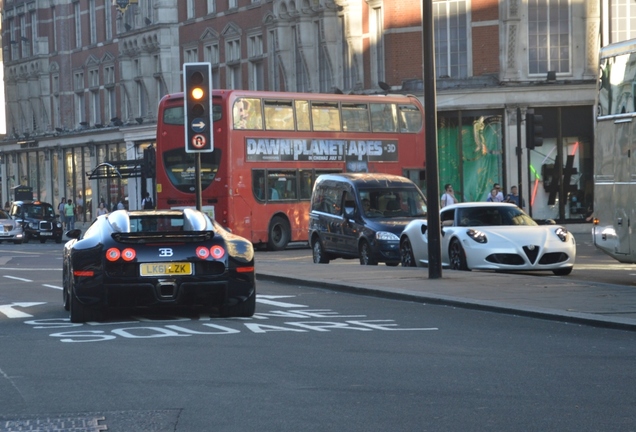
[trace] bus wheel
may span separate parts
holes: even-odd
[[[282,217],[276,216],[271,220],[268,236],[268,247],[270,250],[277,251],[284,250],[290,240],[291,236],[290,227],[288,221]]]

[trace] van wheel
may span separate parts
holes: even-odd
[[[367,241],[362,241],[359,248],[360,265],[377,265],[378,261],[372,257],[372,253],[370,245]]]
[[[312,246],[313,262],[319,264],[328,264],[330,260],[326,254],[322,245],[320,239],[316,239]]]
[[[291,236],[290,227],[288,221],[282,217],[276,216],[271,220],[268,236],[268,249],[273,251],[277,251],[284,250],[290,240]]]

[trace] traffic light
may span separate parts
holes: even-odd
[[[185,145],[186,152],[190,153],[205,152],[212,152],[214,148],[213,144],[212,121],[211,73],[211,68],[210,63],[185,63],[183,67],[184,93]]]
[[[536,147],[542,146],[543,142],[543,115],[534,114],[534,110],[528,109],[526,113],[526,147],[529,149],[533,149]]]
[[[156,175],[156,152],[155,148],[151,145],[143,150],[143,172],[146,178],[154,178]]]

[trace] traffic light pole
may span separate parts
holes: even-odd
[[[195,185],[196,207],[197,210],[202,211],[202,195],[201,172],[201,153],[195,153]]]
[[[523,203],[522,172],[522,151],[521,136],[522,132],[521,125],[522,120],[520,107],[517,107],[516,111],[517,119],[517,145],[516,149],[517,163],[517,172],[519,199],[520,207],[523,207]]]

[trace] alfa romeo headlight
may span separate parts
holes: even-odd
[[[470,238],[479,243],[487,243],[487,239],[486,234],[478,230],[472,229],[467,229],[467,234]]]
[[[567,237],[568,232],[567,229],[563,228],[564,227],[560,227],[555,230],[555,234],[559,237],[561,241],[566,242],[568,235]]]

